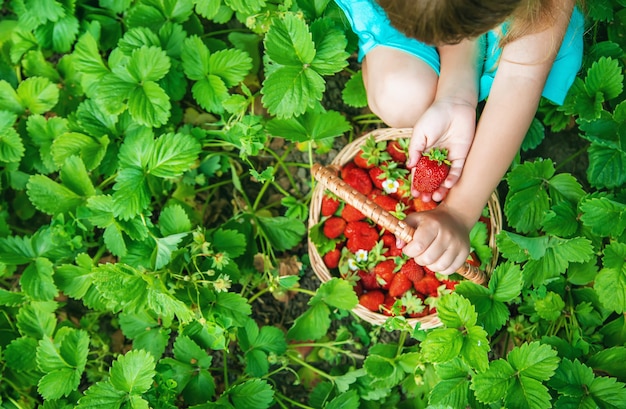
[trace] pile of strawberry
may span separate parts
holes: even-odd
[[[391,316],[421,317],[435,313],[437,299],[443,294],[453,290],[458,281],[445,276],[441,276],[407,257],[396,245],[396,237],[391,233],[379,227],[352,206],[345,203],[327,190],[321,200],[320,221],[311,231],[311,238],[329,271],[335,275],[351,282],[362,306],[372,311]],[[409,138],[378,142],[370,135],[353,159],[340,169],[340,177],[349,185],[401,220],[412,212],[430,210],[437,206],[435,202],[424,202],[411,196],[410,189],[410,172],[406,167]],[[427,184],[434,191],[446,177],[449,165],[440,152],[423,156],[414,173],[413,183],[422,183],[419,190],[423,192]]]

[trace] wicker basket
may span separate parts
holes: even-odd
[[[330,190],[346,202],[356,207],[371,220],[390,231],[405,241],[409,241],[413,234],[414,229],[382,209],[377,205],[364,197],[346,184],[328,168],[316,164],[311,171],[318,181],[313,191],[309,217],[309,229],[319,223],[322,198],[326,189]],[[500,204],[495,191],[488,201],[487,205],[490,215],[490,229],[489,246],[492,251],[492,258],[483,271],[466,263],[456,272],[468,279],[481,284],[487,281],[497,262],[498,252],[495,242],[495,236],[501,229],[502,214]],[[373,131],[345,146],[333,160],[329,167],[339,168],[351,161],[358,152],[367,138],[372,137],[378,142],[411,137],[412,129],[385,128]],[[309,236],[308,250],[313,270],[318,278],[323,282],[330,280],[332,276]],[[379,325],[384,323],[389,317],[383,314],[371,311],[358,304],[353,310],[356,315],[373,324]],[[418,318],[408,318],[407,321],[414,326],[419,322],[421,328],[426,329],[432,328],[442,325],[436,313]]]

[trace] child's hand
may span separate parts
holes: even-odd
[[[409,214],[405,220],[409,225],[417,227],[411,243],[399,243],[406,255],[414,259],[419,264],[427,267],[433,271],[448,275],[453,273],[464,264],[470,252],[469,235],[469,230],[462,222],[454,217],[452,212],[448,211],[444,202],[431,211],[417,212]]]
[[[456,183],[460,176],[475,133],[476,110],[475,106],[463,101],[436,100],[422,116],[414,127],[409,147],[409,160],[407,166],[410,168],[414,167],[424,151],[436,146],[448,149],[448,158],[452,164],[448,176],[439,189],[432,193],[412,192],[413,196],[418,197],[427,202],[431,200],[440,201],[444,199],[449,189]]]

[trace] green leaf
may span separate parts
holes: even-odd
[[[155,371],[155,361],[151,354],[143,350],[133,350],[124,355],[120,356],[117,360],[113,362],[110,372],[110,382],[117,390],[132,394],[140,394],[144,393],[151,387]]]
[[[194,341],[190,338],[184,335],[178,335],[174,344],[174,355],[178,361],[206,370],[210,369],[212,361],[212,357]]]
[[[314,297],[310,300],[309,305],[314,305],[323,302],[332,307],[348,310],[350,310],[358,305],[358,300],[351,284],[345,280],[334,278],[331,279],[321,284]]]
[[[614,242],[605,247],[603,260],[604,268],[601,269],[597,276],[594,284],[594,288],[598,294],[600,301],[604,307],[616,312],[621,313],[626,312],[626,264],[624,260],[626,257],[626,244],[622,243]]]
[[[127,394],[124,392],[116,389],[109,381],[105,382],[99,382],[92,385],[86,390],[84,395],[78,402],[77,409],[95,409],[108,408],[112,409],[116,408],[120,408],[123,403],[127,398]]]
[[[236,258],[244,254],[246,250],[246,236],[234,230],[226,230],[219,228],[213,232],[211,240],[213,245],[217,251],[226,253],[232,259]]]
[[[140,124],[150,127],[160,127],[169,121],[171,105],[169,96],[166,93],[158,84],[152,81],[145,81],[140,86],[133,89],[129,94],[128,107],[131,116]]]
[[[45,258],[37,257],[34,263],[29,264],[23,272],[20,280],[20,284],[24,293],[33,300],[42,301],[51,301],[60,294],[53,280],[53,265],[51,261]]]
[[[208,65],[208,73],[217,76],[222,79],[227,87],[232,87],[240,83],[249,73],[252,67],[252,60],[246,52],[241,50],[230,48],[232,49],[221,50],[214,53],[209,56]]]
[[[481,402],[486,403],[496,402],[504,398],[512,384],[516,371],[508,362],[502,359],[498,359],[490,363],[489,367],[485,372],[479,373],[473,376],[471,386],[475,393],[476,398]]]
[[[461,349],[461,358],[472,367],[479,371],[484,371],[488,368],[489,362],[488,354],[490,350],[490,346],[487,337],[487,332],[482,328],[478,326],[473,326],[466,329],[465,339],[463,341],[463,345]]]
[[[305,312],[296,319],[292,327],[288,330],[287,337],[291,340],[316,340],[321,338],[326,335],[331,323],[330,316],[330,310],[325,303],[315,303],[308,308]]]
[[[592,144],[588,149],[589,163],[587,170],[587,177],[591,185],[598,188],[614,188],[623,185],[626,181],[626,176],[622,171],[626,165],[626,152],[602,146],[598,144]]]
[[[260,409],[268,409],[273,401],[274,392],[271,386],[265,380],[259,379],[253,379],[238,385],[236,385],[225,392],[229,397],[235,409],[247,409],[251,408]]]
[[[441,380],[435,384],[430,393],[428,404],[443,407],[460,408],[468,406],[468,400],[470,381],[469,382],[471,372],[468,366],[459,359],[454,359],[445,363],[437,364],[435,368],[437,374]]]
[[[440,319],[445,326],[450,328],[470,327],[476,325],[476,314],[474,308],[468,300],[456,293],[452,293],[441,298],[437,305],[437,311]]]
[[[273,135],[281,136],[291,141],[298,142],[314,141],[326,138],[339,136],[350,129],[350,125],[343,115],[335,111],[326,111],[308,110],[302,115],[294,118],[282,119],[273,118],[267,124],[267,130]]]
[[[268,217],[258,216],[256,219],[273,248],[279,251],[283,251],[288,250],[299,244],[306,233],[306,228],[304,224],[301,220],[287,218],[282,216],[272,217]]]
[[[548,182],[548,185],[551,199],[555,203],[559,203],[560,201],[567,200],[576,204],[585,194],[585,192],[580,184],[575,177],[570,174],[564,173],[554,175]]]
[[[316,53],[315,46],[310,32],[305,21],[292,13],[286,13],[282,19],[275,19],[270,27],[264,39],[264,43],[268,57],[276,63],[287,66],[292,66],[302,70],[303,65],[312,63]]]
[[[360,400],[357,391],[351,390],[340,394],[332,399],[329,403],[323,407],[326,409],[358,409],[360,406]]]
[[[165,207],[161,212],[159,216],[158,222],[161,233],[165,236],[182,233],[186,233],[190,231],[192,227],[188,216],[181,206],[176,204]]]
[[[153,265],[155,270],[159,270],[167,265],[171,260],[172,253],[178,249],[178,245],[188,233],[180,233],[178,234],[171,235],[161,238],[154,238],[156,245],[152,254]]]
[[[37,209],[43,212],[51,215],[68,212],[74,210],[84,202],[84,198],[80,196],[68,188],[58,183],[43,175],[38,174],[30,177],[27,186],[27,193],[30,200]]]
[[[11,85],[11,84],[4,80],[0,80],[0,110],[1,110],[16,114],[20,114],[24,112],[24,107],[22,102],[15,89]]]
[[[533,120],[527,132],[523,142],[520,149],[525,152],[534,149],[541,144],[541,143],[545,138],[545,128],[541,121],[537,118],[533,118]]]
[[[586,365],[591,366],[596,373],[602,373],[622,379],[626,378],[626,369],[623,364],[624,360],[626,360],[626,346],[614,346],[616,347],[607,348],[599,351],[590,357],[586,363]]]
[[[374,354],[369,354],[365,360],[362,366],[367,370],[368,375],[376,379],[382,379],[387,378],[393,376],[396,370],[395,362],[391,359],[380,355]]]
[[[549,198],[544,186],[546,180],[550,179],[554,173],[554,167],[552,161],[548,160],[540,160],[533,162],[528,162],[516,167],[507,174],[507,181],[511,190],[507,196],[504,207],[504,211],[511,225],[519,232],[526,233],[539,229],[545,213],[548,211],[550,203]]]
[[[313,40],[315,44],[315,56],[310,65],[321,75],[331,75],[340,71],[348,65],[348,59],[349,55],[345,50],[348,42],[343,32],[335,27],[335,23],[329,18],[321,18],[315,20],[311,25],[311,31]]]
[[[591,96],[599,92],[603,94],[606,100],[614,99],[623,91],[623,82],[624,78],[621,67],[619,65],[618,61],[611,58],[601,57],[599,60],[595,61],[587,71],[587,75],[585,81],[585,87]]]
[[[523,285],[521,271],[518,266],[510,262],[505,262],[497,266],[492,274],[488,286],[493,295],[494,300],[503,302],[504,303],[513,301],[520,294]]]
[[[106,135],[99,138],[95,138],[78,132],[65,132],[56,136],[50,147],[50,152],[56,166],[59,167],[63,165],[70,156],[79,156],[82,160],[86,168],[91,171],[95,169],[99,166],[103,159],[110,141]]]
[[[445,362],[457,357],[460,355],[464,340],[461,332],[454,328],[438,328],[428,333],[421,345],[424,358],[429,362],[436,363]]]
[[[63,396],[67,396],[77,388],[86,365],[89,348],[89,335],[84,331],[65,328],[65,331],[59,331],[56,336],[54,342],[49,338],[45,337],[40,340],[37,352],[37,363],[39,367],[45,374],[38,383],[38,391],[47,399],[57,399]]]
[[[362,108],[367,106],[367,95],[363,81],[362,75],[362,71],[359,70],[351,76],[349,80],[346,83],[342,92],[342,98],[344,103],[349,106],[357,108]]]
[[[149,159],[147,170],[151,175],[164,178],[171,178],[180,176],[184,172],[190,169],[195,164],[201,149],[200,145],[192,136],[182,133],[168,133],[158,137],[154,145],[154,149]]]
[[[279,118],[287,118],[302,115],[308,108],[313,106],[316,102],[321,100],[325,87],[325,82],[323,78],[311,68],[309,68],[287,66],[279,68],[272,72],[265,78],[261,92],[263,93],[262,102],[269,112]]]
[[[126,337],[133,340],[133,348],[140,349],[150,352],[156,361],[160,358],[168,345],[170,331],[164,328],[146,312],[142,312],[137,314],[127,314],[123,313],[119,315],[120,326],[123,332]]]
[[[149,206],[151,198],[150,192],[146,182],[146,176],[142,169],[132,168],[126,168],[119,171],[115,184],[113,188],[115,191],[113,195],[114,203],[113,211],[115,216],[125,220],[128,220],[138,214]]]
[[[12,340],[3,351],[3,358],[8,368],[19,371],[33,371],[37,370],[36,358],[38,342],[33,338],[26,336]]]
[[[157,47],[143,46],[132,51],[131,57],[127,68],[133,79],[139,83],[149,81],[157,81],[163,78],[168,72],[170,68],[170,59],[163,50]]]
[[[220,77],[213,75],[209,75],[196,83],[192,86],[192,94],[195,100],[206,110],[213,113],[222,113],[224,110],[223,104],[230,96],[227,86]]]
[[[535,379],[526,377],[520,377],[517,381],[513,383],[508,392],[505,402],[507,408],[516,409],[520,409],[543,408],[547,409],[551,408],[550,395],[547,387]]]
[[[181,55],[182,62],[182,66],[187,77],[194,81],[199,81],[205,78],[209,72],[209,68],[210,52],[207,47],[198,36],[193,35],[185,39]]]
[[[509,352],[507,359],[511,365],[521,376],[528,377],[541,381],[546,381],[553,375],[559,363],[559,359],[556,352],[549,346],[540,344],[539,342],[531,342],[515,348]]]
[[[17,90],[18,96],[24,107],[34,114],[42,114],[51,110],[57,103],[59,99],[59,87],[46,78],[42,77],[30,77],[21,82]]]
[[[25,150],[22,140],[13,126],[17,119],[17,115],[8,111],[0,111],[0,161],[5,162],[19,162],[24,154]]]

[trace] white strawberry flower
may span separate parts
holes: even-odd
[[[398,181],[394,179],[385,179],[382,184],[383,188],[383,190],[388,194],[395,193],[399,190],[400,185]]]
[[[358,249],[355,255],[356,259],[356,262],[359,263],[366,262],[368,259],[368,251],[362,249]]]
[[[352,258],[349,258],[347,262],[348,266],[351,271],[357,271],[359,267],[358,266],[356,260]]]

